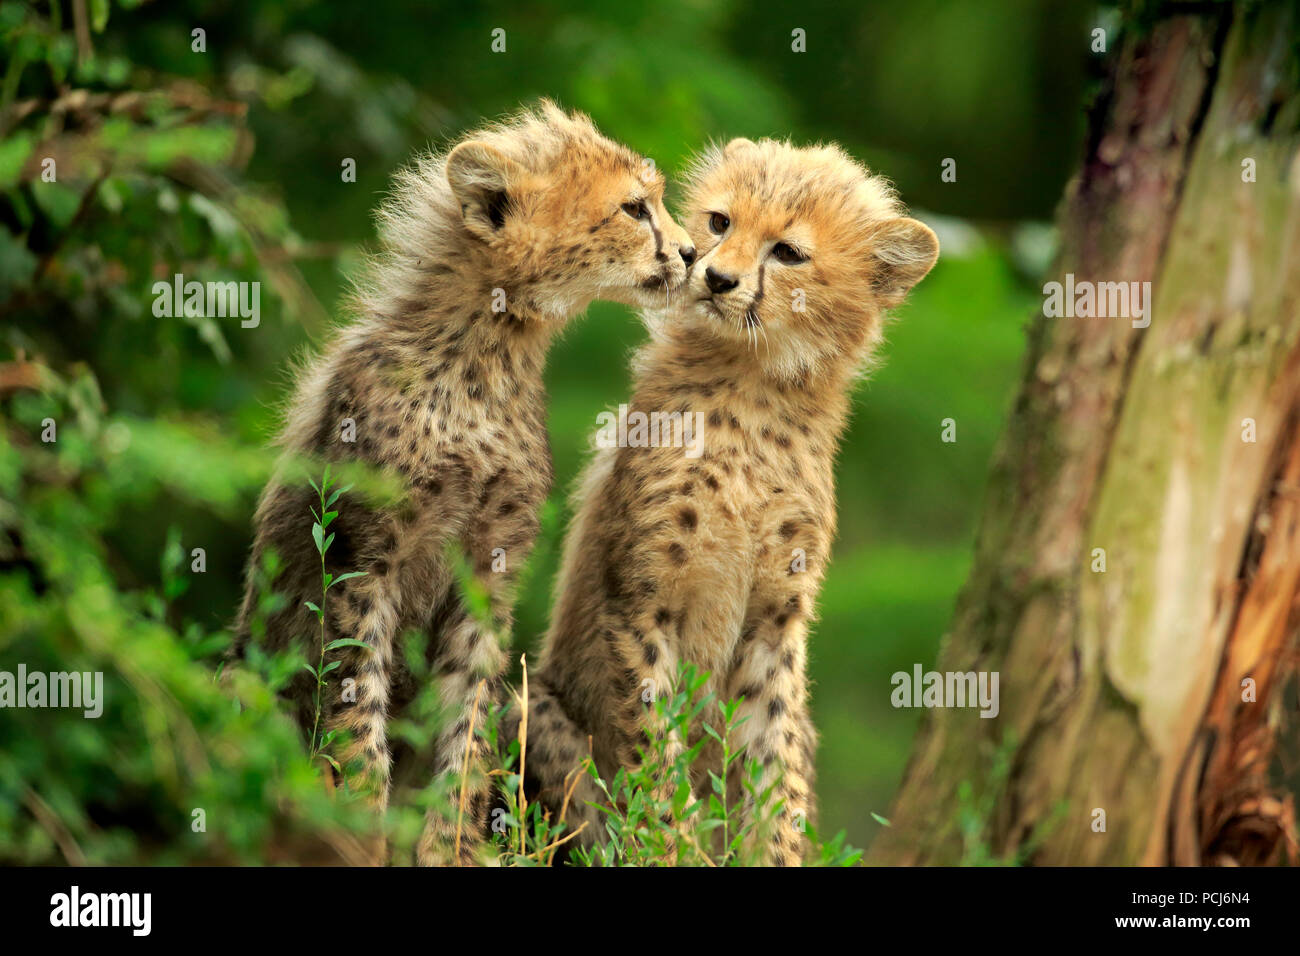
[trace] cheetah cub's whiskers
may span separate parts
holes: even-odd
[[[762,767],[759,793],[771,786],[782,817],[746,849],[762,861],[793,866],[806,852],[805,828],[812,819],[815,734],[808,712],[806,643],[835,528],[834,457],[848,417],[852,385],[879,345],[884,311],[899,304],[937,259],[938,243],[931,229],[905,215],[892,189],[834,146],[799,148],[781,142],[740,140],[706,151],[691,168],[685,223],[699,254],[678,305],[668,315],[648,317],[652,340],[636,355],[633,407],[706,416],[698,459],[670,447],[611,447],[597,451],[577,491],[551,626],[530,692],[530,776],[542,802],[557,809],[565,775],[587,751],[586,738],[603,779],[634,763],[647,733],[664,733],[639,697],[643,686],[669,693],[683,663],[712,675],[704,690],[723,700],[741,699],[737,746]],[[589,823],[581,839],[600,837],[599,794],[589,779],[569,803],[569,827]],[[697,793],[710,792],[709,770],[718,773],[721,755],[711,740],[695,768]],[[729,801],[755,823],[753,798],[733,775]]]
[[[513,573],[524,563],[538,530],[538,510],[553,481],[542,371],[548,346],[564,323],[598,297],[651,308],[680,287],[695,251],[662,205],[663,181],[636,153],[602,136],[587,118],[545,104],[471,133],[447,153],[429,154],[398,176],[392,197],[379,214],[383,245],[355,299],[356,319],[304,368],[280,438],[288,458],[356,459],[399,476],[405,498],[393,507],[364,502],[354,492],[340,500],[326,572],[365,571],[331,589],[325,610],[327,639],[354,638],[368,646],[339,650],[322,726],[346,735],[340,759],[368,787],[378,808],[387,804],[393,771],[387,724],[418,693],[398,639],[409,628],[425,634],[447,722],[434,748],[432,772],[447,781],[448,805],[432,812],[417,853],[420,863],[472,863],[485,839],[489,789],[483,766],[486,743],[470,729],[484,727],[507,663],[502,641],[512,625]],[[284,567],[272,586],[289,600],[266,624],[265,645],[278,652],[316,631],[304,603],[319,594],[321,567],[304,529],[311,492],[281,474],[266,488],[256,515],[256,533],[236,652],[243,653],[257,601],[253,572],[269,548],[278,552]],[[490,599],[491,627],[479,622],[462,603],[448,549],[460,551]],[[312,727],[311,683],[300,679],[290,689],[305,729]],[[461,838],[456,838],[462,793],[465,805]]]

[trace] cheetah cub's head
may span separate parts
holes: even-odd
[[[684,222],[696,245],[698,260],[688,281],[682,320],[723,344],[751,349],[766,369],[781,377],[798,377],[834,366],[856,369],[869,359],[879,341],[882,311],[901,303],[908,291],[929,271],[939,255],[937,238],[927,226],[906,216],[889,183],[870,173],[836,146],[795,147],[782,141],[735,139],[724,147],[712,147],[697,159],[688,177],[688,201]]]
[[[467,237],[469,254],[480,257],[486,274],[502,277],[513,307],[554,319],[568,319],[598,298],[636,306],[665,307],[668,297],[680,290],[695,254],[689,236],[671,217],[663,205],[664,179],[652,163],[602,135],[585,115],[567,113],[545,100],[539,107],[470,135],[447,155],[445,171]]]

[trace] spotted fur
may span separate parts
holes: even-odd
[[[457,807],[435,809],[417,854],[421,863],[472,863],[485,835],[488,791],[482,741],[470,734],[471,722],[482,728],[505,669],[514,573],[524,563],[538,531],[538,510],[553,481],[542,372],[547,349],[563,324],[598,297],[643,306],[657,303],[682,283],[692,252],[688,238],[662,206],[663,179],[634,152],[602,136],[587,118],[545,104],[471,133],[447,153],[428,154],[398,176],[392,197],[379,214],[383,247],[356,296],[356,317],[302,373],[279,440],[288,456],[362,461],[397,476],[405,494],[399,503],[382,507],[350,493],[339,501],[328,570],[368,572],[331,590],[327,610],[328,638],[355,637],[369,646],[330,656],[343,662],[332,676],[323,727],[347,732],[340,758],[382,808],[388,799],[393,761],[387,725],[415,693],[399,639],[409,629],[425,632],[447,719],[431,769],[468,794],[459,858],[453,858]],[[303,602],[320,598],[320,566],[309,533],[314,492],[281,476],[268,486],[258,507],[251,570],[274,548],[284,565],[274,588],[289,600],[268,622],[265,645],[278,651],[301,639],[316,647],[316,621]],[[463,606],[448,558],[448,545],[460,549],[489,597],[493,627],[483,627]],[[304,728],[312,727],[312,679],[303,674],[291,689]],[[251,571],[239,624],[240,648],[248,639],[257,596]],[[355,680],[355,703],[341,699],[346,679]],[[345,420],[355,422],[355,442],[346,441]]]
[[[801,860],[812,815],[815,732],[808,712],[807,638],[835,530],[834,459],[849,411],[851,386],[880,343],[883,310],[896,306],[933,265],[939,249],[932,231],[904,214],[891,188],[833,146],[798,148],[782,142],[737,140],[704,153],[691,172],[685,222],[699,253],[680,307],[651,323],[652,338],[636,357],[632,410],[704,413],[703,452],[693,459],[675,447],[599,450],[580,484],[558,584],[555,612],[530,697],[529,765],[542,799],[557,811],[567,774],[588,749],[606,780],[621,766],[633,766],[652,719],[642,691],[668,692],[684,661],[712,675],[707,690],[724,699],[744,698],[737,744],[762,767],[762,782],[784,806],[781,823],[751,848],[765,862],[792,866]],[[569,821],[590,841],[604,831],[600,817],[585,804],[600,798],[584,779],[570,806]],[[706,770],[718,771],[718,749],[706,747],[696,768],[700,793],[710,788]],[[753,803],[738,789],[732,793],[752,821]],[[805,261],[783,263],[782,242]]]

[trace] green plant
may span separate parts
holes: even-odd
[[[654,728],[635,768],[620,768],[610,781],[602,778],[589,757],[577,772],[588,774],[604,799],[597,807],[604,820],[604,838],[593,847],[572,846],[568,863],[578,866],[748,866],[757,863],[759,849],[785,809],[773,798],[774,786],[761,786],[761,766],[733,747],[735,732],[745,719],[738,716],[742,700],[717,703],[712,694],[702,693],[709,676],[688,666],[680,671],[675,692],[656,698]],[[486,730],[501,763],[498,774],[506,804],[497,838],[502,864],[524,866],[546,865],[554,861],[560,848],[579,835],[568,827],[563,813],[575,788],[572,780],[557,820],[536,804],[527,804],[521,791],[521,771],[526,759],[523,722],[518,740],[501,741],[496,737],[499,718]],[[862,852],[846,845],[843,832],[825,843],[811,830],[809,865],[848,866],[858,862]],[[708,769],[706,793],[698,795],[690,782],[699,774],[710,743],[716,750],[716,770]],[[701,729],[690,747],[677,746],[675,742],[689,739],[693,726]],[[515,700],[519,707],[526,698],[526,668],[524,690]]]
[[[88,370],[75,379],[50,374],[43,393],[19,392],[0,405],[0,657],[6,668],[103,675],[103,713],[93,720],[74,709],[0,707],[0,861],[9,864],[182,864],[358,861],[353,849],[374,824],[357,806],[327,796],[318,769],[305,762],[302,735],[279,705],[277,692],[302,663],[289,655],[270,657],[251,649],[249,665],[213,681],[214,665],[231,638],[227,630],[184,615],[179,598],[204,577],[188,559],[194,545],[207,543],[192,530],[161,533],[151,543],[162,581],[123,582],[112,539],[140,535],[134,519],[140,502],[172,501],[176,510],[223,514],[267,481],[270,459],[205,432],[199,423],[105,415]],[[36,440],[46,419],[59,423],[55,441]],[[273,612],[277,598],[264,593],[258,607]]]
[[[962,838],[963,851],[959,866],[1020,866],[1028,864],[1040,844],[1061,821],[1068,809],[1066,802],[1057,802],[1046,819],[1036,825],[1027,838],[1012,851],[999,854],[993,847],[989,831],[994,810],[1006,799],[1016,747],[1015,735],[1008,732],[993,752],[989,776],[985,785],[978,789],[967,779],[958,784],[959,811],[957,816]]]
[[[310,756],[313,761],[318,757],[324,758],[338,773],[342,770],[335,758],[325,751],[337,735],[336,729],[321,734],[322,693],[327,683],[326,675],[341,666],[342,661],[337,659],[325,664],[326,653],[348,647],[355,647],[365,651],[371,650],[364,641],[352,638],[338,638],[327,643],[326,616],[325,609],[330,589],[345,580],[365,576],[366,571],[349,571],[335,575],[326,570],[326,555],[335,537],[334,533],[325,533],[340,512],[329,510],[351,486],[346,486],[330,491],[332,487],[330,467],[327,463],[320,484],[309,478],[312,488],[317,492],[319,512],[315,506],[310,509],[315,520],[312,526],[312,537],[320,558],[322,581],[321,604],[304,602],[317,616],[319,628],[319,654],[316,664],[304,663],[303,667],[313,676],[315,682],[313,699],[314,717],[310,740]]]

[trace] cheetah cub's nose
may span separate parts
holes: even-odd
[[[687,268],[691,266],[695,260],[696,256],[696,250],[692,247],[687,248],[682,248],[678,251]]]
[[[707,285],[712,293],[719,294],[727,292],[737,287],[739,283],[735,277],[720,273],[710,266],[706,270],[705,276]]]

